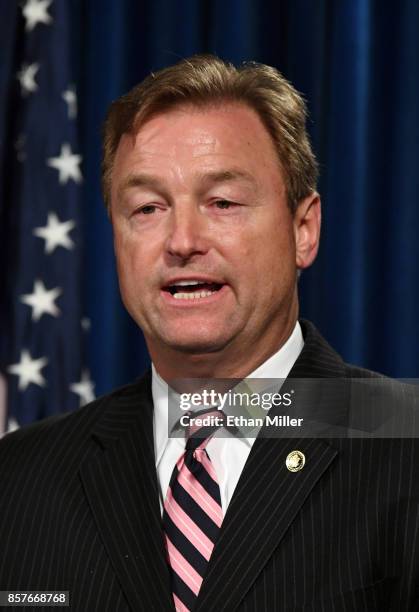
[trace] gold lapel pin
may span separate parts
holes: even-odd
[[[294,472],[300,471],[304,467],[305,463],[305,456],[302,452],[298,450],[294,450],[287,455],[286,462],[286,466],[289,471]]]

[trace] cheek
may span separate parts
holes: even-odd
[[[258,249],[254,255],[254,259],[256,263],[257,283],[262,287],[262,291],[273,298],[287,290],[288,285],[293,284],[295,279],[295,245],[291,235],[284,235],[280,236],[278,232],[274,233],[270,232],[258,245]]]
[[[120,272],[124,272],[124,267],[126,266],[132,268],[133,264],[141,257],[141,242],[140,237],[133,232],[128,223],[123,222],[114,227],[114,248],[116,257],[120,268]]]
[[[223,253],[226,258],[233,259],[240,264],[246,263],[246,261],[251,261],[258,249],[258,246],[261,242],[253,228],[245,226],[239,227],[223,229],[221,234],[219,228],[212,229],[212,236],[217,237],[216,249]]]
[[[118,261],[118,274],[123,280],[126,285],[136,287],[138,290],[147,280],[151,276],[152,268],[150,265],[150,261],[147,262],[144,258],[145,253],[139,247],[123,250],[122,254]]]
[[[142,281],[142,271],[147,269],[148,265],[144,261],[144,254],[143,250],[138,242],[128,238],[123,235],[115,235],[114,240],[114,246],[119,282],[122,292],[126,294],[133,290],[137,291]]]

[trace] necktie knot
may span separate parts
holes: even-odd
[[[191,413],[191,425],[186,428],[185,435],[187,439],[185,447],[185,451],[194,451],[198,449],[205,449],[206,446],[211,438],[217,430],[224,426],[224,413],[216,408],[211,408]]]

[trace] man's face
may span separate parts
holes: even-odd
[[[112,176],[111,213],[120,286],[125,306],[144,333],[153,360],[168,347],[183,354],[220,352],[233,355],[239,351],[254,351],[281,334],[289,321],[297,315],[296,286],[296,260],[293,218],[287,204],[284,180],[272,140],[256,113],[245,105],[232,104],[219,108],[198,109],[191,107],[181,107],[154,117],[144,124],[136,135],[123,135],[118,147]]]

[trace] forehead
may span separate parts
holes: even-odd
[[[135,134],[123,134],[116,152],[113,171],[113,178],[121,178],[121,174],[150,170],[165,175],[169,169],[181,168],[183,173],[199,171],[208,167],[209,170],[224,170],[228,167],[241,168],[256,177],[261,174],[271,174],[274,181],[281,177],[280,164],[272,138],[256,112],[245,104],[229,103],[222,106],[203,108],[187,106],[176,107],[166,112],[157,114],[144,123]]]

